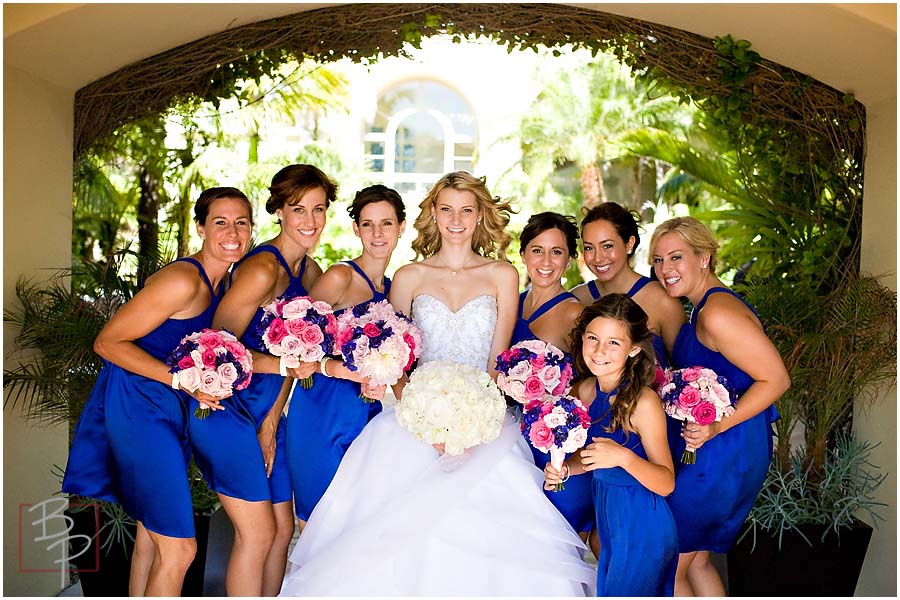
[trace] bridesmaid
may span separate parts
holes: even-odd
[[[573,294],[564,289],[561,280],[571,260],[577,256],[578,231],[573,218],[552,212],[543,212],[530,217],[520,236],[520,252],[532,285],[519,295],[518,316],[510,345],[529,339],[536,339],[553,344],[567,353],[570,349],[569,333],[584,307]],[[548,498],[585,541],[593,526],[590,477],[572,478],[561,492],[544,491]],[[537,467],[543,470],[550,456],[539,451],[529,444]]]
[[[601,548],[598,558],[597,596],[673,596],[678,544],[672,512],[662,499],[673,491],[675,480],[666,434],[666,418],[659,398],[648,386],[653,380],[655,367],[646,313],[625,294],[608,294],[583,311],[573,332],[573,351],[579,376],[575,389],[576,395],[601,415],[592,422],[589,435],[593,442],[578,454],[567,460],[560,472],[548,464],[544,470],[547,484],[558,484],[571,474],[593,472],[593,503]]]
[[[383,409],[380,401],[366,403],[360,398],[361,387],[359,375],[346,369],[338,359],[325,359],[311,389],[295,386],[291,399],[287,422],[287,456],[293,489],[296,515],[303,526],[330,484],[347,449],[368,422]],[[382,185],[374,185],[358,191],[348,211],[353,221],[353,231],[362,243],[362,253],[352,260],[337,263],[329,268],[310,291],[312,298],[330,303],[337,313],[373,301],[385,300],[391,283],[384,273],[405,227],[405,208],[399,193]],[[372,388],[366,387],[366,395],[371,398],[383,396],[384,387]]]
[[[192,503],[188,477],[189,450],[188,435],[188,392],[177,387],[165,359],[183,337],[210,326],[221,295],[221,285],[231,265],[244,255],[251,239],[252,208],[245,194],[233,187],[215,187],[202,192],[194,207],[196,228],[204,244],[194,255],[176,260],[148,278],[143,288],[113,316],[95,340],[94,349],[105,361],[76,430],[62,487],[64,492],[120,503],[137,522],[129,585],[130,596],[180,596],[184,576],[196,553]],[[198,392],[190,395],[212,407],[216,418],[222,414],[219,400]]]
[[[735,293],[723,285],[715,274],[717,242],[707,227],[694,218],[675,218],[662,223],[652,235],[650,251],[656,273],[670,296],[686,296],[695,307],[689,323],[681,331],[674,347],[673,360],[676,367],[700,366],[710,368],[730,381],[739,395],[735,413],[722,421],[703,426],[692,424],[685,427],[670,419],[670,440],[678,457],[686,446],[698,450],[695,465],[678,464],[675,492],[668,500],[676,521],[680,553],[676,582],[676,595],[724,596],[725,590],[716,570],[709,560],[709,552],[724,553],[731,547],[765,479],[772,453],[772,422],[779,417],[773,403],[790,387],[789,376],[779,353],[767,336],[755,311]],[[673,436],[673,425],[682,430],[682,441]]]
[[[234,527],[234,542],[226,574],[226,591],[229,596],[273,596],[277,594],[284,574],[288,549],[294,528],[291,505],[291,487],[284,448],[285,420],[282,414],[290,379],[285,379],[284,372],[301,379],[318,368],[318,363],[303,363],[296,369],[281,370],[279,359],[266,353],[260,325],[263,315],[263,307],[279,296],[304,295],[322,273],[320,267],[307,255],[314,248],[325,225],[327,208],[336,198],[336,185],[321,171],[312,165],[294,164],[281,169],[272,179],[266,211],[277,216],[281,229],[279,235],[255,248],[233,268],[231,286],[215,314],[212,326],[233,331],[252,352],[254,372],[249,387],[222,401],[227,410],[202,419],[190,418],[190,436],[197,462],[218,495]]]
[[[581,229],[585,263],[596,279],[577,286],[571,290],[583,303],[590,304],[608,293],[625,293],[641,306],[649,318],[649,327],[653,336],[653,345],[659,365],[663,368],[669,367],[669,360],[679,329],[685,321],[684,309],[678,300],[668,296],[660,284],[635,272],[629,263],[640,242],[638,222],[632,212],[615,202],[606,202],[590,209],[582,220]]]

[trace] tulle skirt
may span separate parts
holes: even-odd
[[[509,417],[497,441],[470,449],[462,457],[442,456],[397,424],[393,408],[388,408],[369,423],[347,452],[331,485],[315,509],[294,550],[281,591],[282,596],[401,595],[450,595],[465,596],[522,595],[580,596],[593,595],[597,571],[583,560],[587,550],[580,538],[542,493],[543,474],[533,464],[531,454],[514,421]]]

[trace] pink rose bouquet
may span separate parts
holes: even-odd
[[[338,318],[338,331],[335,344],[335,352],[341,354],[345,366],[352,371],[357,371],[374,386],[395,384],[404,374],[409,372],[421,352],[422,342],[421,332],[412,320],[394,309],[388,301],[363,303],[343,312]],[[374,402],[365,396],[361,396],[367,402]]]
[[[497,385],[506,395],[521,404],[527,404],[546,395],[560,396],[568,393],[573,376],[572,360],[570,356],[552,344],[538,340],[523,340],[497,356]]]
[[[272,355],[280,357],[284,367],[291,368],[298,367],[301,362],[314,362],[333,352],[335,336],[337,332],[337,322],[330,304],[320,301],[315,301],[307,295],[290,298],[278,298],[264,308],[264,315],[259,326],[262,330],[261,336],[266,348]],[[314,384],[311,376],[300,380],[303,387],[308,389]]]
[[[252,374],[252,359],[250,354],[234,335],[225,330],[215,330],[207,328],[184,337],[165,361],[170,368],[170,373],[177,374],[177,384],[191,392],[199,391],[217,398],[224,398],[232,395],[233,391],[244,389],[249,385]],[[209,414],[210,410],[208,406],[201,402],[193,414],[199,419],[205,419]]]
[[[665,380],[658,390],[659,394],[663,401],[665,412],[674,419],[705,425],[718,421],[734,413],[734,390],[725,377],[717,375],[713,370],[702,367],[687,368],[667,371]],[[681,457],[681,462],[685,464],[696,464],[695,450],[685,449]]]
[[[559,396],[555,395],[532,400],[524,406],[521,429],[533,447],[542,452],[550,454],[550,461],[554,468],[560,470],[567,454],[575,453],[586,444],[588,431],[591,424],[591,417],[581,401],[573,397],[565,395]],[[553,491],[559,491],[565,488],[561,484],[557,484]]]

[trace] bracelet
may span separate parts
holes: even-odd
[[[174,390],[180,390],[179,372],[175,372],[172,376],[171,388]]]
[[[327,373],[326,364],[330,357],[326,355],[321,358],[319,362],[320,372],[323,376],[328,377],[333,377]]]
[[[571,470],[565,461],[562,466],[565,467],[566,474],[564,478],[560,481],[563,483],[569,480],[569,478],[571,474]]]
[[[287,375],[287,368],[285,362],[285,358],[286,357],[282,356],[279,359],[279,373],[282,377],[286,377]]]

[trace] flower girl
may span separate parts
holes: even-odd
[[[544,468],[547,485],[562,483],[571,475],[592,471],[594,512],[600,539],[597,579],[597,596],[672,596],[678,548],[674,521],[664,497],[674,490],[674,470],[667,440],[665,415],[659,397],[647,386],[654,378],[654,356],[645,312],[625,294],[609,294],[585,309],[572,332],[572,349],[578,378],[572,392],[586,405],[603,403],[590,412],[603,415],[593,422],[588,436],[594,442],[568,459],[558,471],[550,463]]]

